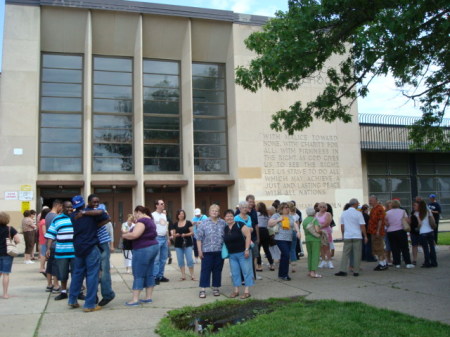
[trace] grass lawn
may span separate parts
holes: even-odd
[[[438,244],[441,245],[450,245],[450,232],[440,232],[438,236]]]
[[[259,315],[255,318],[242,323],[224,328],[213,334],[202,334],[220,337],[226,336],[247,337],[256,336],[260,337],[323,336],[365,337],[376,336],[421,336],[446,337],[450,336],[450,326],[440,323],[418,318],[397,312],[375,308],[365,304],[354,302],[339,302],[332,300],[310,301],[302,299],[294,302],[286,300],[285,303],[278,303],[275,311]],[[163,319],[159,324],[157,331],[160,335],[165,337],[200,336],[192,331],[177,330],[172,323],[171,317],[183,319],[187,317],[191,319],[204,316],[206,310],[237,305],[243,301],[226,300],[195,308],[189,307],[169,312],[169,316]]]

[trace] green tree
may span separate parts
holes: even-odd
[[[346,122],[352,121],[348,110],[358,97],[365,97],[369,91],[368,87],[374,76],[392,74],[399,88],[411,86],[416,89],[413,94],[403,92],[406,97],[418,103],[424,117],[412,127],[410,134],[415,146],[430,149],[450,149],[449,137],[440,125],[449,102],[450,82],[450,22],[449,17],[450,1],[444,0],[290,0],[288,12],[276,12],[276,17],[268,21],[261,31],[251,34],[245,41],[246,47],[258,54],[247,67],[240,66],[236,70],[237,83],[254,93],[263,86],[276,91],[297,89],[306,81],[318,77],[325,79],[325,89],[312,101],[295,103],[288,109],[275,112],[271,126],[276,131],[286,130],[290,134],[308,128],[315,117],[331,123],[337,119]],[[334,55],[341,55],[342,61],[337,67],[331,67],[327,61]]]

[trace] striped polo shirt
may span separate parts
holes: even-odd
[[[65,214],[62,214],[55,217],[45,235],[45,238],[53,240],[56,240],[55,255],[55,259],[70,258],[75,258],[75,252],[73,242],[73,236],[74,232],[73,225],[69,216]]]

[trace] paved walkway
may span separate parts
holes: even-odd
[[[2,336],[87,336],[157,336],[154,330],[158,322],[169,310],[189,305],[198,305],[216,300],[209,291],[207,298],[202,300],[198,298],[198,282],[190,281],[179,281],[180,274],[176,263],[167,266],[166,275],[171,281],[157,286],[154,292],[154,303],[137,307],[125,307],[124,302],[130,299],[130,287],[132,283],[132,276],[124,273],[122,253],[112,254],[112,277],[116,298],[101,311],[92,313],[84,313],[79,309],[69,309],[66,301],[53,301],[54,296],[44,292],[46,283],[42,275],[38,273],[38,265],[25,265],[22,258],[16,258],[11,276],[10,293],[10,300],[0,299],[0,323]],[[333,275],[337,270],[326,269],[322,271],[323,279],[311,279],[306,276],[306,259],[301,259],[297,264],[297,272],[292,274],[292,282],[279,282],[276,271],[265,270],[260,274],[263,278],[252,290],[252,297],[259,299],[303,295],[310,299],[335,299],[341,301],[359,301],[379,307],[391,309],[417,316],[450,324],[450,293],[449,289],[450,269],[450,246],[440,246],[438,253],[439,268],[427,269],[418,268],[411,270],[391,268],[384,272],[376,272],[372,270],[376,263],[363,263],[360,276],[337,277]],[[232,290],[227,261],[223,273],[223,295],[218,299],[224,299]],[[339,264],[342,245],[337,243],[335,262],[336,268]],[[195,266],[195,274],[199,275],[199,265]],[[422,262],[421,255],[418,263]]]

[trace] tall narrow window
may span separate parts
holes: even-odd
[[[180,76],[179,63],[174,61],[148,60],[144,60],[143,64],[144,106],[144,168],[145,172],[181,172],[180,157],[180,88]]]
[[[78,55],[56,54],[42,54],[41,89],[40,112],[40,146],[39,171],[43,173],[82,173],[82,122],[83,100],[82,96],[83,80],[83,57]]]
[[[133,172],[133,114],[132,71],[132,58],[119,58],[95,56],[93,68],[93,102],[92,106],[93,112],[93,172]]]
[[[193,102],[194,124],[194,156],[195,172],[205,172],[224,173],[228,172],[227,126],[226,119],[225,67],[220,64],[214,64],[194,63],[192,67],[193,81]]]

